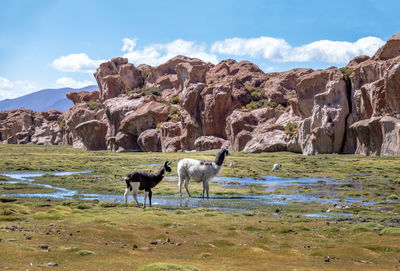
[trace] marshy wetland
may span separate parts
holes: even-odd
[[[187,157],[203,160],[213,160],[217,151],[194,153],[116,153],[105,151],[89,152],[64,146],[0,145],[0,252],[0,268],[9,267],[16,270],[51,268],[98,270],[318,270],[400,270],[400,157],[368,157],[356,155],[329,155],[307,156],[290,153],[231,153],[218,176],[210,184],[210,200],[200,198],[202,185],[191,183],[189,187],[194,198],[178,197],[176,166],[180,159]],[[135,207],[130,196],[128,209],[122,205],[125,186],[119,179],[131,170],[155,171],[167,160],[172,161],[172,171],[153,191],[153,206],[143,210]],[[282,163],[282,170],[271,172],[273,163]],[[234,161],[234,168],[228,165]]]

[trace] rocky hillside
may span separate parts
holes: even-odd
[[[101,64],[94,75],[100,88],[98,92],[71,92],[66,95],[75,105],[63,114],[55,112],[47,112],[53,121],[43,116],[46,112],[36,113],[24,109],[0,112],[0,140],[10,143],[67,144],[90,150],[108,149],[115,151],[160,151],[167,152],[214,149],[228,143],[236,151],[259,152],[289,151],[312,155],[320,153],[360,153],[368,155],[400,155],[400,33],[397,33],[372,57],[362,56],[354,58],[347,66],[340,69],[332,67],[325,70],[299,69],[276,73],[265,73],[252,63],[247,61],[225,60],[216,65],[183,56],[178,56],[157,67],[142,65],[136,67],[125,59],[119,57]]]

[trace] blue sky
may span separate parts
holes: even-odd
[[[326,68],[330,66],[344,66],[353,57],[360,54],[371,54],[394,34],[400,31],[398,16],[400,1],[350,0],[323,1],[303,0],[258,1],[214,0],[190,1],[186,0],[154,1],[105,1],[43,0],[39,1],[17,0],[2,0],[0,14],[0,99],[12,98],[45,88],[69,87],[81,87],[95,82],[92,74],[98,64],[115,56],[125,56],[136,65],[143,63],[157,65],[178,54],[184,54],[215,63],[228,58],[252,61],[266,72],[287,70],[295,67]]]

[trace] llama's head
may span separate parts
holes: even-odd
[[[164,170],[167,172],[171,172],[171,166],[170,168],[171,162],[167,161],[166,161],[164,165]]]
[[[227,146],[222,146],[221,149],[222,150],[224,151],[224,155],[226,156],[230,155],[229,151],[228,150],[228,146],[226,145]]]

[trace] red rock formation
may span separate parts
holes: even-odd
[[[229,146],[229,141],[225,140],[225,139],[212,136],[201,136],[195,140],[196,151],[202,151],[215,149],[219,149],[223,146]]]

